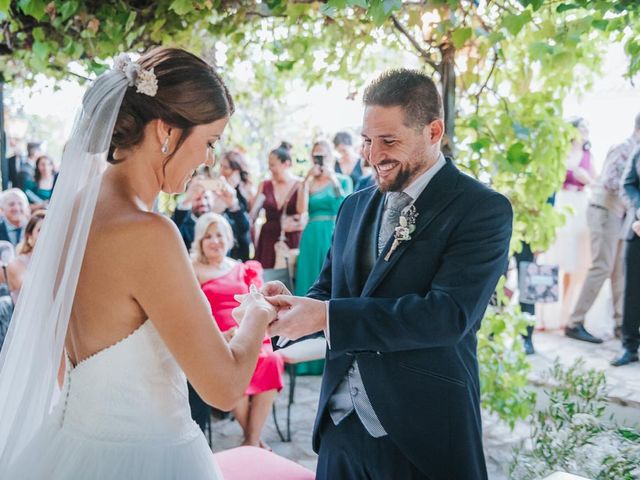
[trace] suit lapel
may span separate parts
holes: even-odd
[[[7,226],[5,222],[6,221],[1,221],[0,224],[0,239],[2,239],[11,242],[11,237],[10,239],[9,234]]]
[[[393,242],[393,236],[389,240],[376,262],[373,269],[366,282],[362,292],[362,296],[368,296],[375,290],[396,263],[412,244],[414,239],[418,237],[431,223],[435,217],[443,211],[456,197],[462,193],[462,189],[454,188],[457,184],[457,178],[460,173],[449,159],[446,165],[437,173],[414,203],[418,216],[416,220],[416,229],[408,241],[401,242],[388,261],[384,259]]]
[[[352,224],[348,238],[348,242],[343,253],[343,260],[345,267],[348,286],[352,296],[359,296],[364,282],[369,272],[365,272],[361,266],[365,262],[361,262],[363,253],[370,251],[371,246],[364,242],[370,242],[372,237],[377,238],[375,234],[377,231],[376,226],[379,218],[382,204],[383,195],[375,186],[367,197],[363,195],[359,203],[363,203],[364,207],[361,210],[360,205],[356,206],[356,212],[363,212]],[[376,250],[373,250],[375,256]]]

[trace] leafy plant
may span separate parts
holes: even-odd
[[[535,413],[532,417],[531,449],[519,448],[510,469],[511,478],[522,480],[532,480],[544,477],[555,471],[561,470],[599,480],[632,480],[640,477],[640,431],[634,428],[617,426],[613,421],[606,421],[604,417],[607,403],[607,388],[604,373],[585,369],[583,360],[578,360],[571,367],[563,368],[557,359],[548,376],[552,387],[546,390],[549,401],[548,407]]]
[[[525,317],[520,313],[518,306],[509,305],[509,301],[503,293],[504,277],[498,285],[495,304],[489,307],[482,322],[482,326],[478,333],[478,353],[483,409],[494,412],[513,429],[517,420],[522,420],[529,416],[535,404],[535,394],[527,386],[527,375],[531,367],[524,352],[521,336],[529,324]]]

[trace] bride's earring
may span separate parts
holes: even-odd
[[[161,147],[161,152],[166,155],[169,151],[169,136],[167,136]]]

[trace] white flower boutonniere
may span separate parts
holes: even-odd
[[[401,242],[411,240],[411,234],[416,230],[416,220],[419,214],[416,210],[415,206],[412,204],[405,208],[400,215],[399,224],[395,229],[394,234],[394,240],[389,251],[384,258],[385,261],[389,261],[390,257],[399,246]]]

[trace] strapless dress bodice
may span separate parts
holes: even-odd
[[[60,400],[55,412],[61,427],[103,439],[138,441],[183,441],[200,433],[198,426],[192,421],[188,401],[186,377],[164,344],[152,322],[148,320],[135,331],[119,342],[89,357],[73,367],[68,359],[66,372]]]
[[[37,434],[10,466],[8,478],[24,480],[68,480],[72,479],[113,480],[223,480],[204,436],[190,414],[186,377],[164,343],[151,321],[147,321],[121,341],[87,358],[74,367],[68,359],[63,386],[59,400]]]

